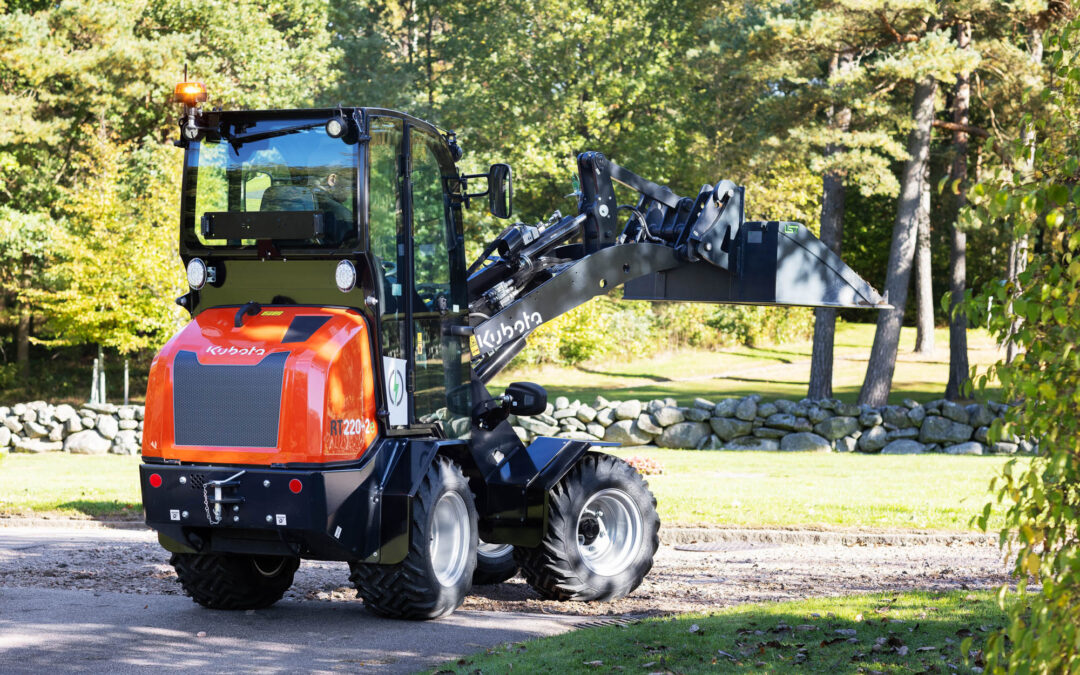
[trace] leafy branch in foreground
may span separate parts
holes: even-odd
[[[1039,134],[1024,134],[1016,153],[1032,160],[1002,171],[973,190],[975,208],[968,214],[983,224],[1001,222],[1032,242],[1029,264],[1017,280],[991,284],[967,306],[976,323],[984,323],[1004,342],[1013,342],[1021,352],[1012,362],[1000,362],[976,381],[982,387],[994,376],[1000,381],[1005,399],[1016,403],[1004,421],[995,423],[990,432],[992,442],[1017,433],[1038,440],[1038,455],[1026,469],[1010,462],[997,482],[997,500],[1007,507],[1000,543],[1014,554],[1018,601],[1011,606],[1009,625],[987,641],[987,667],[994,672],[1076,672],[1080,667],[1080,463],[1080,195],[1080,58],[1075,42],[1080,36],[1080,21],[1075,21],[1047,40],[1050,85],[1041,92],[1045,117],[1025,120]],[[989,504],[978,524],[986,529]],[[1011,593],[1004,587],[999,595],[1003,602]]]

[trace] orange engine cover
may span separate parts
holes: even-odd
[[[164,346],[152,363],[148,385],[143,442],[143,456],[201,463],[267,465],[271,464],[340,462],[359,458],[378,435],[369,331],[363,317],[354,310],[270,305],[254,316],[245,316],[242,327],[235,327],[236,308],[216,308],[203,311]]]

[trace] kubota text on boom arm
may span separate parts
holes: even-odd
[[[884,308],[887,302],[800,223],[744,221],[744,189],[727,180],[703,186],[695,198],[682,197],[619,166],[598,152],[586,152],[577,157],[581,186],[577,215],[564,217],[557,212],[544,224],[510,226],[488,245],[468,271],[470,323],[479,353],[474,359],[474,373],[486,383],[524,347],[526,336],[542,324],[597,296],[625,283],[624,298],[768,305]],[[616,204],[613,180],[639,193],[636,204]]]

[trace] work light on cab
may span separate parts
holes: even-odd
[[[345,135],[348,130],[348,125],[346,120],[342,117],[333,117],[325,125],[327,135],[333,138],[340,138]]]
[[[200,290],[205,284],[207,280],[207,267],[204,261],[199,258],[194,258],[188,263],[187,270],[187,277],[190,287],[195,290]]]
[[[357,279],[357,273],[354,264],[348,260],[342,260],[337,264],[335,272],[335,282],[340,291],[345,292],[349,292],[355,287]]]

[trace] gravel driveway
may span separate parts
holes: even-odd
[[[971,542],[910,546],[776,543],[755,543],[735,540],[698,547],[717,550],[691,551],[668,545],[661,546],[653,569],[637,592],[620,601],[592,604],[541,600],[520,578],[501,585],[475,587],[464,608],[548,614],[643,616],[676,612],[707,611],[742,603],[881,591],[973,589],[993,587],[1009,580],[1001,551],[993,546]],[[137,594],[176,595],[181,593],[166,552],[159,547],[151,531],[137,530],[0,527],[0,587],[52,588]],[[346,564],[305,561],[285,602],[357,602],[354,590],[348,587]]]

